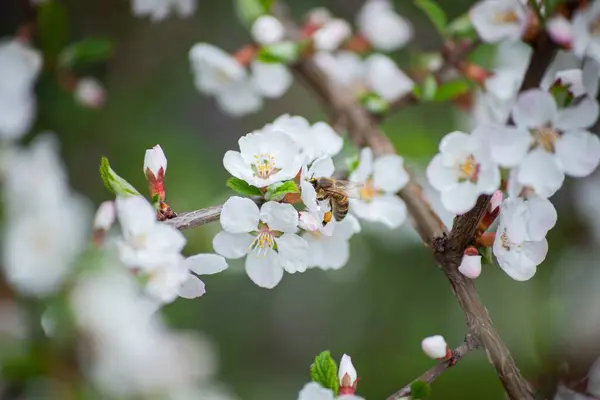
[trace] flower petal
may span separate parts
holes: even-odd
[[[550,197],[562,186],[564,179],[564,173],[561,169],[556,161],[554,156],[540,149],[533,149],[525,158],[521,164],[517,177],[518,182],[522,185],[532,187],[537,194],[543,197]]]
[[[527,205],[530,215],[528,222],[528,231],[529,239],[533,241],[540,241],[544,239],[548,231],[554,227],[557,221],[557,213],[552,203],[547,199],[537,196],[535,196],[527,200]]]
[[[277,246],[279,254],[279,261],[281,265],[288,273],[303,272],[305,271],[308,263],[308,245],[306,241],[298,235],[290,233],[286,233],[276,239]]]
[[[148,232],[152,230],[156,224],[156,212],[152,206],[147,200],[140,196],[131,196],[129,197],[117,197],[116,202],[116,206],[117,216],[122,230],[125,237],[134,237]]]
[[[182,283],[177,292],[180,297],[188,299],[193,299],[202,296],[206,291],[204,282],[197,277],[191,274],[187,274],[190,276]]]
[[[227,269],[228,265],[226,261],[222,256],[215,254],[197,254],[190,257],[186,258],[184,262],[184,266],[189,270],[199,275],[209,275],[218,273],[223,271]]]
[[[257,112],[263,107],[263,100],[256,92],[248,80],[240,82],[235,82],[220,89],[215,95],[217,102],[222,110],[226,113],[234,117],[239,117]]]
[[[376,159],[374,165],[373,182],[375,187],[391,193],[396,193],[406,185],[410,178],[404,167],[404,161],[402,157],[397,155],[385,155]]]
[[[393,229],[398,227],[404,223],[407,217],[407,210],[405,202],[394,194],[384,194],[373,199],[371,203],[371,208],[373,213],[372,216],[375,221],[381,222],[390,228]]]
[[[334,396],[333,392],[329,389],[324,388],[315,382],[310,382],[305,385],[299,393],[297,400],[334,400]]]
[[[450,132],[442,138],[439,145],[439,150],[444,158],[444,164],[449,166],[454,164],[456,160],[460,160],[470,155],[473,149],[471,135],[458,131]]]
[[[298,213],[294,207],[291,204],[274,202],[275,201],[269,201],[262,205],[260,212],[260,219],[269,226],[270,229],[281,232],[295,233],[298,225]]]
[[[333,161],[330,156],[323,156],[316,159],[312,164],[308,171],[308,178],[319,177],[331,177],[333,174],[335,169],[334,166]]]
[[[335,156],[342,150],[343,144],[343,138],[328,124],[324,122],[318,122],[313,124],[309,131],[308,137],[311,138],[313,151],[312,158],[318,157],[324,154],[331,156]]]
[[[599,106],[597,101],[586,96],[580,100],[576,100],[569,106],[558,111],[558,118],[555,125],[558,129],[567,130],[587,128],[593,125],[597,121],[599,114]]]
[[[374,166],[373,165],[373,151],[368,147],[366,147],[361,150],[359,159],[359,163],[357,167],[350,176],[350,181],[358,183],[365,183],[367,180],[373,173]]]
[[[493,160],[502,167],[511,168],[518,166],[525,157],[528,152],[533,140],[532,136],[527,130],[506,126],[486,126],[485,129],[489,136],[489,143]]]
[[[558,110],[556,102],[550,93],[537,89],[530,89],[520,94],[512,110],[512,116],[516,125],[521,128],[534,128],[546,125],[553,125],[558,115]]]
[[[260,256],[250,253],[246,259],[245,266],[246,271],[250,279],[257,285],[264,288],[271,289],[275,287],[282,279],[284,270],[279,263],[279,258],[277,253],[272,250],[268,250],[264,256]]]
[[[250,170],[250,166],[245,162],[240,153],[240,152],[230,150],[225,153],[223,160],[223,166],[229,173],[235,177],[243,180]]]
[[[461,183],[457,183],[441,192],[441,200],[445,209],[454,214],[463,214],[472,209],[475,205],[480,193],[479,192],[476,185],[468,181]]]
[[[600,162],[600,139],[595,135],[587,131],[581,130],[565,132],[556,142],[556,155],[562,168],[566,174],[576,177],[584,177],[592,173],[597,167]]]
[[[248,252],[248,250],[254,240],[252,235],[245,233],[232,233],[224,231],[220,231],[213,239],[213,249],[219,254],[229,259],[236,259],[245,256]]]
[[[436,154],[429,164],[426,171],[427,178],[430,185],[435,189],[442,192],[457,183],[458,178],[453,167],[449,167],[444,165],[442,154]]]
[[[285,94],[293,82],[292,74],[284,64],[276,63],[270,63],[268,64],[257,61],[251,63],[251,69],[252,73],[251,77],[251,81],[254,88],[258,93],[267,98],[278,98]]]
[[[231,233],[244,233],[257,230],[260,214],[259,209],[255,202],[250,199],[236,196],[231,196],[225,203],[222,208],[220,218],[220,222],[224,230]]]

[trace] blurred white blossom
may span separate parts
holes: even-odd
[[[157,22],[163,20],[171,15],[171,14],[176,13],[179,17],[183,18],[191,16],[196,10],[197,4],[196,5],[197,0],[132,0],[132,11],[135,16],[140,17],[149,17],[153,22]]]
[[[600,62],[600,30],[598,26],[598,19],[600,16],[600,3],[594,2],[586,8],[581,8],[576,11],[572,20],[572,48],[575,55],[582,57],[586,55]]]
[[[94,109],[101,108],[105,104],[106,98],[106,91],[102,84],[97,79],[86,77],[78,80],[74,93],[75,99],[83,106]]]
[[[310,382],[305,385],[299,393],[297,400],[332,400],[336,399],[345,400],[365,400],[362,397],[354,395],[343,395],[338,397],[334,396],[333,392],[329,389],[322,387],[318,383],[314,382]]]
[[[276,18],[270,15],[262,15],[254,22],[251,28],[251,33],[254,40],[260,44],[271,44],[279,42],[284,38],[285,31],[281,22]]]
[[[314,47],[319,51],[333,51],[339,48],[343,42],[350,38],[352,31],[350,24],[346,21],[342,19],[335,18],[324,23],[313,35]]]
[[[528,11],[525,5],[519,0],[481,0],[470,9],[469,14],[473,25],[483,41],[494,43],[503,40],[508,40],[515,41],[519,40],[524,33],[528,25]]]
[[[396,13],[393,8],[393,4],[388,0],[367,0],[357,16],[357,24],[361,32],[374,48],[378,50],[387,52],[396,50],[402,47],[412,38],[413,32],[411,24],[405,19]]]

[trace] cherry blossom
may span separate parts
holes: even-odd
[[[391,228],[399,227],[405,220],[407,215],[406,204],[395,194],[409,182],[409,176],[403,166],[404,162],[402,157],[395,155],[385,155],[374,159],[371,148],[362,148],[358,166],[349,177],[351,181],[361,185],[360,194],[360,199],[350,199],[350,210],[359,218],[373,222],[381,222]]]
[[[104,104],[106,100],[106,91],[102,84],[97,79],[86,77],[78,80],[74,93],[75,99],[83,106],[94,109],[101,108]]]
[[[330,389],[324,388],[315,382],[310,382],[305,385],[299,393],[297,400],[333,400],[337,399],[350,400],[365,400],[362,397],[354,395],[342,395],[336,398],[333,393]]]
[[[388,0],[367,0],[359,13],[357,19],[357,24],[361,32],[375,49],[387,52],[399,49],[407,43],[413,36],[413,29],[409,22],[394,11],[392,3]]]
[[[459,272],[468,278],[473,279],[477,278],[481,273],[482,266],[481,263],[481,255],[468,255],[464,254],[463,258],[459,267],[458,268]]]
[[[539,214],[534,214],[538,208],[533,204],[527,204],[523,199],[509,198],[504,201],[501,209],[500,220],[493,247],[493,251],[501,268],[512,278],[518,281],[525,281],[531,279],[535,273],[539,264],[545,259],[548,250],[548,246],[545,236],[549,225],[553,225],[550,220],[548,211],[539,211]]]
[[[251,63],[250,68],[251,71],[250,82],[256,93],[266,98],[278,98],[285,94],[293,82],[293,78],[289,70],[284,64],[278,63],[264,63],[256,60]]]
[[[251,28],[251,33],[254,40],[260,44],[271,44],[279,42],[284,39],[284,27],[278,19],[270,15],[262,15],[254,22]]]
[[[365,61],[365,85],[378,95],[387,101],[392,102],[399,99],[413,90],[414,82],[401,70],[397,66],[389,57],[381,54],[371,54]]]
[[[365,90],[364,78],[365,72],[364,63],[362,58],[354,52],[342,50],[334,53],[326,52],[316,52],[313,59],[319,68],[327,75],[331,82],[337,85],[351,89],[354,93],[358,94]]]
[[[332,176],[334,172],[334,165],[332,159],[328,156],[324,156],[314,160],[309,169],[306,165],[302,167],[300,183],[301,197],[303,202],[310,211],[319,211],[321,208],[317,200],[317,194],[314,187],[310,182],[311,179],[324,177],[328,178]]]
[[[25,43],[16,39],[0,41],[0,140],[14,140],[20,138],[28,131],[35,116],[35,100],[33,94],[33,87],[42,65],[42,58],[40,53]]]
[[[598,22],[600,17],[600,4],[594,2],[588,6],[590,7],[578,9],[575,13],[572,20],[572,47],[574,54],[580,57],[586,55],[600,62],[600,31]]]
[[[294,178],[300,170],[303,157],[297,144],[291,137],[280,130],[274,128],[248,134],[242,137],[238,141],[240,152],[231,150],[227,151],[223,159],[223,164],[226,170],[237,178],[242,179],[254,186],[260,188],[268,186],[274,183]]]
[[[336,19],[331,19],[323,24],[313,35],[313,40],[315,48],[320,51],[333,51],[339,48],[341,44],[351,36],[352,30],[349,23],[342,19],[334,18]]]
[[[196,11],[196,0],[132,0],[132,10],[135,16],[142,17],[148,16],[154,23],[165,19],[173,13],[175,13],[182,18],[191,16]]]
[[[351,357],[346,354],[344,354],[341,359],[338,372],[339,388],[340,395],[343,394],[354,394],[358,381],[358,377],[357,372],[352,363]]]
[[[493,43],[503,40],[508,40],[515,41],[519,40],[524,33],[528,25],[528,12],[525,5],[519,0],[483,0],[474,5],[469,12],[472,23],[483,41]]]
[[[422,349],[427,356],[434,359],[443,359],[447,357],[449,352],[450,351],[444,338],[440,335],[435,335],[423,339],[421,345]]]
[[[316,267],[326,270],[337,270],[346,265],[350,257],[350,250],[349,239],[355,234],[360,232],[361,228],[358,220],[351,215],[346,216],[341,222],[336,221],[332,221],[323,227],[322,222],[323,220],[322,213],[309,213],[305,218],[312,218],[311,224],[299,224],[304,229],[308,231],[302,234],[302,236],[308,244],[309,250],[309,256],[308,267]]]
[[[448,134],[441,140],[439,147],[440,152],[433,158],[427,168],[427,177],[430,184],[437,190],[441,192],[442,203],[448,211],[459,214],[469,211],[475,204],[480,194],[492,194],[499,188],[500,180],[500,172],[498,166],[491,161],[487,143],[484,139],[485,131],[482,127],[478,127],[470,135],[465,133],[456,131]]]
[[[576,177],[588,176],[600,163],[600,139],[585,129],[593,124],[598,116],[598,103],[586,96],[574,106],[559,109],[553,97],[549,93],[536,89],[521,93],[512,111],[512,116],[516,126],[491,129],[490,141],[493,159],[500,165],[508,168],[519,166],[518,182],[522,185],[532,187],[539,196],[548,197],[555,193],[562,185],[565,174]]]
[[[260,209],[251,199],[234,196],[228,199],[222,208],[220,220],[223,231],[217,234],[213,241],[213,246],[216,252],[227,258],[234,259],[246,256],[245,265],[247,274],[254,283],[263,288],[274,288],[282,279],[284,270],[289,273],[304,272],[307,267],[309,254],[307,242],[296,234],[298,227],[298,213],[291,204],[284,204],[271,201],[264,203]]]

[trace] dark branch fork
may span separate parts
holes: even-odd
[[[431,250],[437,262],[449,281],[453,292],[464,313],[468,330],[467,341],[454,351],[461,356],[478,347],[484,349],[510,399],[534,399],[532,389],[521,373],[507,347],[494,327],[487,310],[481,301],[472,280],[463,276],[458,270],[465,249],[472,240],[478,225],[488,206],[490,196],[481,195],[474,208],[466,214],[456,217],[451,231],[449,231],[424,197],[420,185],[412,179],[398,194],[406,204],[415,227],[423,241]],[[370,146],[376,155],[395,153],[394,147],[378,126],[378,122],[365,108],[358,104],[352,92],[345,88],[333,85],[311,59],[303,59],[294,66],[294,72],[317,96],[329,114],[332,121],[340,121],[346,128],[350,139],[359,147]],[[557,48],[543,32],[534,47],[534,51],[520,91],[538,87],[544,73]],[[179,229],[193,228],[218,220],[221,206],[217,206],[181,214],[167,223]],[[293,39],[300,37],[297,26],[287,18],[278,3],[277,15],[286,25],[288,36]],[[451,365],[447,362],[441,362],[418,379],[431,382]],[[403,393],[408,394],[406,387],[389,398],[396,399]],[[449,69],[461,59],[452,58]],[[402,104],[412,102],[408,98]]]

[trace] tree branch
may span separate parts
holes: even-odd
[[[436,365],[408,384],[398,391],[387,398],[387,400],[398,400],[411,394],[411,385],[415,382],[420,381],[428,383],[432,382],[448,369],[452,367],[466,355],[480,346],[468,333],[464,343],[452,351],[452,359],[441,361]]]
[[[218,206],[210,207],[188,212],[178,214],[178,216],[172,219],[164,221],[165,223],[174,227],[180,230],[195,228],[219,220],[222,206]]]

